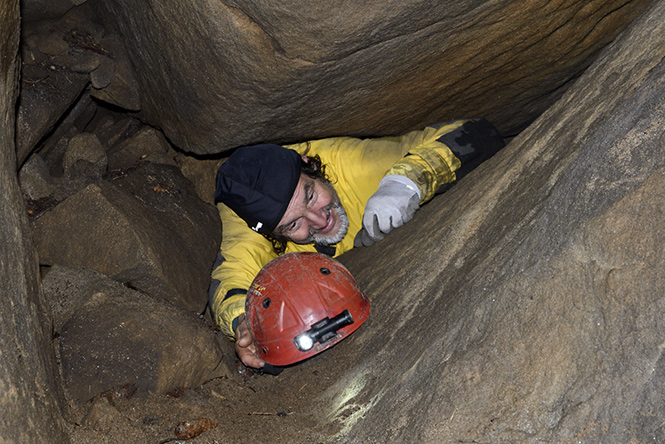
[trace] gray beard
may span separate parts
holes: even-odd
[[[338,232],[332,235],[320,235],[317,233],[310,234],[310,242],[321,245],[333,245],[341,241],[347,233],[349,225],[349,219],[341,203],[337,202],[332,205],[330,209],[337,217],[340,222],[340,226]]]
[[[302,241],[298,242],[291,240],[293,242],[300,244],[315,244],[327,246],[328,245],[333,245],[341,241],[347,233],[349,225],[349,218],[343,206],[342,206],[336,191],[330,181],[322,177],[316,179],[322,182],[334,192],[333,202],[326,207],[336,215],[340,222],[340,227],[337,233],[333,234],[323,235],[318,234],[318,232],[311,232],[308,238]]]
[[[300,241],[296,241],[289,239],[292,242],[299,244],[315,244],[327,246],[328,245],[333,245],[341,241],[347,233],[349,225],[349,220],[345,210],[339,201],[329,204],[330,211],[336,214],[340,222],[340,227],[337,233],[333,234],[322,235],[317,232],[312,232],[307,239]]]

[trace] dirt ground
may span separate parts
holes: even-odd
[[[336,350],[330,349],[330,356],[320,355],[300,364],[286,369],[278,376],[260,375],[236,363],[237,372],[229,378],[220,378],[209,381],[199,387],[174,391],[166,395],[142,397],[132,396],[130,390],[120,388],[100,395],[82,405],[72,405],[70,419],[72,423],[71,435],[73,444],[125,443],[160,444],[183,442],[195,444],[266,443],[318,443],[331,442],[340,425],[334,420],[328,420],[312,401],[338,381],[334,355]],[[177,438],[175,431],[177,426],[186,421],[195,424],[198,420],[204,427],[212,422],[215,426],[190,439]]]

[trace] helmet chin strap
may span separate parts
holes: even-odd
[[[271,364],[267,363],[265,363],[264,367],[263,367],[259,369],[255,370],[259,375],[269,374],[270,375],[276,376],[280,374],[284,369],[284,367],[282,366],[275,366]]]

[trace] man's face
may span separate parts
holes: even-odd
[[[347,232],[349,223],[348,218],[336,192],[331,184],[324,179],[314,179],[302,173],[286,211],[275,230],[276,234],[283,236],[296,243],[304,244],[313,243],[324,245],[330,245],[340,242]]]

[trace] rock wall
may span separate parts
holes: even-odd
[[[665,4],[655,1],[648,14],[608,47],[586,74],[551,108],[498,155],[419,211],[413,221],[370,248],[355,250],[342,258],[372,300],[372,317],[358,332],[332,349],[273,378],[232,374],[225,358],[229,356],[193,318],[191,334],[180,334],[176,345],[152,335],[158,346],[145,348],[141,338],[169,318],[168,338],[179,334],[180,316],[160,303],[151,320],[133,305],[146,299],[113,284],[114,291],[61,292],[70,278],[58,280],[50,291],[78,307],[61,305],[61,348],[67,371],[98,383],[97,363],[107,364],[110,384],[87,389],[72,376],[69,380],[78,400],[95,399],[80,406],[72,439],[77,442],[162,442],[182,415],[208,416],[220,424],[203,439],[224,442],[426,442],[665,442],[663,396],[665,324],[663,227],[665,150]],[[415,3],[367,3],[355,10],[329,3],[323,11],[297,4],[224,6],[217,2],[198,2],[195,8],[161,0],[106,2],[117,18],[139,80],[143,116],[166,131],[172,141],[193,151],[218,152],[245,141],[278,140],[332,134],[392,133],[461,112],[485,113],[506,131],[518,127],[547,107],[620,29],[651,1],[572,2],[462,2],[437,15]],[[67,442],[51,344],[51,320],[37,276],[37,263],[14,172],[13,135],[17,59],[5,56],[0,63],[0,149],[2,276],[7,278],[6,303],[0,309],[0,442]],[[16,54],[18,7],[15,0],[0,8],[1,54]],[[139,362],[118,372],[98,329],[112,305],[118,317],[105,328],[114,341],[113,357],[126,358],[125,338],[134,339],[131,356]],[[99,397],[96,392],[125,382],[133,369],[149,400]],[[201,354],[224,376],[211,383],[195,368]],[[198,386],[177,399],[155,396],[177,385],[176,380]],[[145,155],[122,144],[122,155],[107,157],[109,163]],[[99,360],[84,369],[82,356],[92,356],[88,343]],[[122,337],[114,330],[124,319],[133,321]],[[143,356],[139,351],[164,349],[162,356]],[[160,183],[150,190],[166,196]]]
[[[40,443],[49,442],[68,443],[62,412],[64,400],[57,376],[55,357],[51,341],[51,325],[48,308],[44,301],[39,282],[38,264],[29,229],[27,216],[17,181],[14,141],[15,107],[18,91],[19,0],[8,0],[0,5],[0,102],[0,206],[0,243],[2,247],[0,254],[0,272],[3,282],[3,302],[0,306],[0,414],[0,443]]]
[[[597,61],[560,100],[503,151],[418,212],[413,221],[368,250],[353,250],[344,260],[373,302],[369,325],[359,332],[352,345],[343,344],[326,359],[343,359],[339,368],[351,367],[319,400],[330,420],[338,420],[337,442],[388,442],[395,443],[490,442],[532,443],[551,442],[665,442],[663,395],[665,327],[664,271],[665,141],[665,3],[661,2],[604,51]]]
[[[119,1],[100,0],[115,20],[135,71],[142,115],[151,124],[161,128],[173,143],[184,150],[200,154],[219,153],[243,144],[297,141],[335,135],[373,136],[398,133],[455,117],[485,116],[507,135],[524,128],[558,98],[570,83],[590,64],[595,55],[650,4],[650,0],[481,1],[477,0],[437,2],[390,0],[362,2],[330,1],[316,5],[306,1],[204,1],[184,4],[177,0]]]

